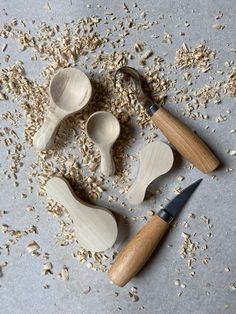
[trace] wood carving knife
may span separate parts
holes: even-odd
[[[141,78],[138,71],[133,68],[125,66],[116,71],[114,81],[116,86],[117,73],[123,73],[131,77],[132,81],[134,82],[136,95],[139,102],[146,110],[149,115],[154,123],[162,132],[166,137],[173,145],[179,153],[193,164],[193,165],[204,173],[208,173],[213,171],[218,167],[220,163],[218,159],[203,141],[193,132],[185,125],[172,115],[165,109],[163,107],[159,107],[144,91],[142,87],[142,83]]]
[[[149,258],[168,229],[172,221],[178,214],[194,191],[203,179],[200,179],[186,188],[169,203],[165,208],[160,210],[157,215],[153,216],[151,220],[145,224],[145,225],[128,243],[117,256],[108,273],[110,280],[115,284],[122,287],[128,283],[142,268]]]

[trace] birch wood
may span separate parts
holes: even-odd
[[[77,69],[73,68],[66,68],[58,71],[52,79],[49,88],[49,100],[50,102],[48,111],[44,122],[42,126],[36,133],[33,140],[33,145],[39,150],[43,150],[51,148],[53,146],[58,128],[62,120],[71,115],[81,110],[86,106],[90,99],[92,94],[92,87],[90,81],[86,75],[81,71]]]
[[[146,223],[144,227],[135,235],[121,251],[116,258],[113,264],[108,273],[109,277],[113,283],[121,287],[125,285],[140,271],[151,255],[159,243],[166,232],[169,228],[169,224],[160,218],[159,216],[155,215],[150,221]]]
[[[136,179],[133,183],[128,192],[127,197],[130,204],[137,205],[141,203],[144,199],[146,190],[148,186],[153,180],[166,173],[170,170],[173,164],[174,159],[172,150],[169,145],[162,142],[155,141],[146,145],[142,150],[140,154],[140,165],[138,174]]]
[[[116,240],[118,232],[117,225],[115,218],[111,212],[108,209],[93,205],[87,204],[75,196],[69,184],[64,178],[55,176],[48,181],[46,185],[47,195],[65,207],[68,211],[73,221],[77,239],[80,245],[87,250],[94,252],[100,252],[108,249],[112,247]]]
[[[86,126],[87,135],[96,145],[99,148],[101,156],[101,163],[100,167],[101,173],[107,176],[113,175],[115,171],[115,166],[114,161],[112,157],[111,150],[113,145],[119,136],[120,132],[120,125],[118,119],[112,114],[108,112],[102,111],[98,111],[91,115],[88,120]]]
[[[204,173],[209,173],[213,171],[220,165],[220,161],[218,159],[200,137],[198,136],[180,121],[172,115],[164,108],[160,108],[160,109],[156,111],[152,117],[154,123],[162,132],[179,153],[193,164],[197,168]]]

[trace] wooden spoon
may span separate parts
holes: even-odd
[[[130,204],[136,205],[140,204],[144,200],[145,194],[147,187],[153,180],[169,171],[173,164],[174,159],[172,150],[169,145],[162,142],[155,141],[146,145],[142,150],[140,154],[140,166],[138,175],[136,179],[132,185],[129,191],[127,197]]]
[[[58,71],[52,79],[49,86],[49,90],[50,106],[48,110],[47,115],[43,124],[41,128],[37,132],[34,137],[33,141],[33,145],[39,150],[43,150],[51,148],[54,142],[57,130],[59,125],[61,121],[70,115],[81,110],[86,106],[90,99],[92,94],[92,87],[90,81],[86,75],[81,71],[77,69],[73,68],[66,68]]]
[[[106,176],[112,175],[115,171],[115,167],[114,162],[111,155],[111,149],[114,143],[117,139],[120,133],[120,126],[119,122],[116,117],[112,114],[108,112],[104,111],[98,111],[91,115],[88,120],[86,126],[87,134],[90,139],[96,144],[100,151],[101,155],[101,164],[100,169],[102,173]]]
[[[93,205],[88,204],[76,197],[69,184],[64,178],[55,176],[48,181],[46,185],[47,195],[65,207],[68,211],[73,221],[77,238],[80,245],[87,250],[94,252],[98,252],[103,251],[112,247],[116,240],[118,232],[117,223],[112,213],[108,209]]]

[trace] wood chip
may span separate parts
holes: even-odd
[[[26,248],[29,253],[34,253],[34,252],[39,250],[40,248],[40,246],[36,243],[38,242],[33,241],[32,242],[28,244],[27,248]]]
[[[90,294],[91,288],[89,285],[87,288],[83,290],[83,294],[87,295],[89,292]]]
[[[59,272],[59,277],[64,281],[70,280],[69,279],[69,271],[68,267],[64,266],[63,267],[60,273]]]
[[[223,30],[225,27],[225,25],[221,24],[216,24],[212,25],[213,28],[217,30]]]
[[[49,274],[53,274],[53,270],[52,272],[53,266],[51,262],[46,262],[48,263],[44,263],[43,266],[42,274],[45,275]]]

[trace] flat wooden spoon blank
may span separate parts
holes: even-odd
[[[76,197],[69,184],[64,178],[55,176],[48,181],[46,185],[47,195],[65,207],[68,211],[73,221],[77,239],[80,245],[87,250],[94,252],[99,252],[104,251],[112,247],[116,240],[118,232],[117,224],[114,216],[108,209],[93,205],[88,204]]]
[[[136,179],[129,190],[127,197],[130,204],[136,205],[140,204],[144,199],[146,190],[148,186],[153,180],[162,175],[168,172],[171,168],[173,164],[174,159],[172,150],[169,145],[162,142],[155,141],[146,145],[140,152],[140,165],[138,174]]]
[[[53,146],[57,130],[62,120],[71,115],[81,110],[86,106],[90,99],[92,94],[92,87],[89,78],[81,71],[77,69],[73,68],[68,68],[64,69],[61,69],[55,74],[50,83],[49,90],[49,99],[50,101],[48,110],[46,116],[45,120],[42,126],[36,133],[33,139],[33,145],[39,150],[43,150],[51,148]]]

